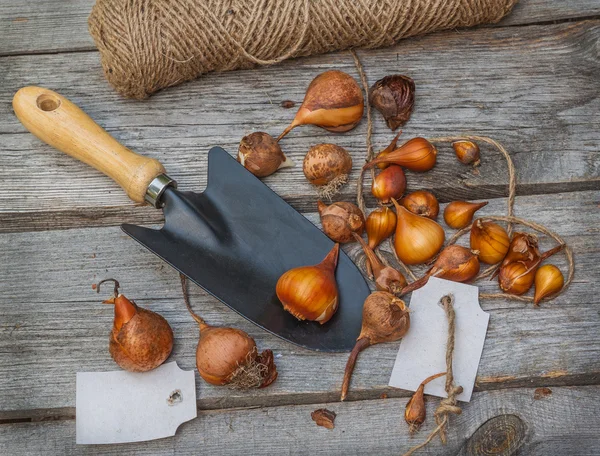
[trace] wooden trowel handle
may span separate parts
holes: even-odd
[[[13,106],[16,116],[27,129],[41,140],[59,150],[93,167],[111,178],[122,187],[132,200],[139,203],[143,203],[149,185],[158,176],[166,172],[159,161],[138,155],[120,144],[78,107],[63,96],[50,90],[33,86],[20,88],[13,98]]]

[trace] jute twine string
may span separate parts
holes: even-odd
[[[462,393],[463,387],[454,385],[453,370],[453,356],[455,340],[455,314],[453,306],[454,302],[454,295],[447,295],[441,298],[441,303],[446,313],[448,324],[448,331],[446,347],[446,377],[445,390],[448,397],[441,400],[434,414],[437,426],[429,435],[426,440],[407,451],[403,456],[410,456],[415,452],[428,444],[434,439],[437,434],[444,445],[447,441],[447,427],[449,419],[449,414],[462,414],[462,409],[457,404],[456,396]]]
[[[88,19],[89,30],[101,54],[101,60],[106,77],[116,90],[127,97],[144,98],[160,89],[178,84],[212,71],[222,71],[274,64],[292,57],[320,54],[347,49],[389,46],[402,38],[430,32],[496,22],[509,12],[517,0],[412,0],[404,1],[382,0],[163,0],[97,0]]]
[[[572,281],[574,274],[574,262],[572,250],[560,236],[540,224],[520,218],[514,216],[514,206],[516,195],[516,171],[509,153],[503,145],[489,137],[473,135],[458,135],[428,138],[431,143],[450,143],[461,140],[468,140],[490,144],[500,151],[506,160],[509,182],[508,187],[507,216],[491,216],[483,217],[484,220],[507,222],[507,232],[511,237],[513,230],[513,225],[518,224],[529,227],[554,239],[558,244],[563,246],[568,265],[568,272],[566,281],[560,291],[545,298],[544,301],[553,299],[564,292]],[[364,70],[359,58],[355,51],[351,51],[365,93],[367,116],[367,126],[366,145],[367,153],[366,162],[373,160],[372,134],[373,130],[370,104],[368,100],[368,84]],[[534,297],[521,296],[505,293],[480,293],[480,298],[505,299],[523,302],[534,302]],[[360,171],[357,183],[357,205],[366,215],[367,211],[363,193],[364,179],[364,170]],[[410,268],[400,260],[395,250],[392,238],[388,239],[390,250],[402,269],[414,282],[417,278]],[[454,244],[460,238],[470,231],[472,224],[467,227],[458,231],[451,237],[446,246]],[[474,280],[477,281],[490,276],[498,269],[500,265],[492,265],[479,274]],[[371,177],[374,178],[374,169],[371,167]],[[437,256],[429,262],[433,264]]]

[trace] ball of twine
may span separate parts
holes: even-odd
[[[496,22],[509,12],[517,0],[211,0],[97,0],[88,21],[90,32],[99,49],[106,77],[119,93],[127,97],[144,98],[163,88],[175,85],[211,71],[223,71],[277,63],[291,57],[312,55],[353,48],[373,48],[392,45],[402,38],[434,31]]]

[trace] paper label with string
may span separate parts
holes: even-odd
[[[413,292],[410,302],[410,329],[402,340],[390,379],[389,386],[415,391],[423,380],[432,375],[446,371],[446,344],[448,333],[448,323],[445,311],[440,302],[443,296],[450,294],[454,295],[455,326],[455,346],[453,360],[454,385],[463,387],[463,392],[456,397],[459,401],[470,402],[486,335],[490,315],[481,309],[478,298],[479,292],[478,287],[432,277],[425,286]],[[445,390],[445,375],[432,381],[425,386],[425,394],[447,398]]]
[[[125,371],[103,372],[78,372],[76,384],[76,444],[107,444],[144,441],[173,436],[181,424],[197,416],[195,377],[194,371],[182,371],[175,362],[170,362],[148,372],[134,373]]]

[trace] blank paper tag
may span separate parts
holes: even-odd
[[[453,359],[453,371],[455,385],[463,387],[463,393],[457,396],[457,400],[469,402],[471,397],[487,331],[489,315],[480,308],[478,297],[479,291],[478,287],[431,277],[425,286],[413,292],[410,303],[410,328],[407,334],[402,340],[389,383],[389,386],[415,391],[423,380],[430,376],[446,370],[445,356],[448,331],[448,323],[445,311],[440,301],[443,296],[450,294],[454,295],[455,325],[455,347]],[[444,387],[446,378],[443,376],[426,385],[425,393],[439,397],[447,397]]]
[[[182,371],[175,362],[170,362],[146,373],[133,373],[124,371],[106,372],[77,372],[76,393],[76,444],[103,444],[133,442],[157,439],[175,435],[177,428],[184,422],[191,420],[197,416],[196,392],[194,371]]]

